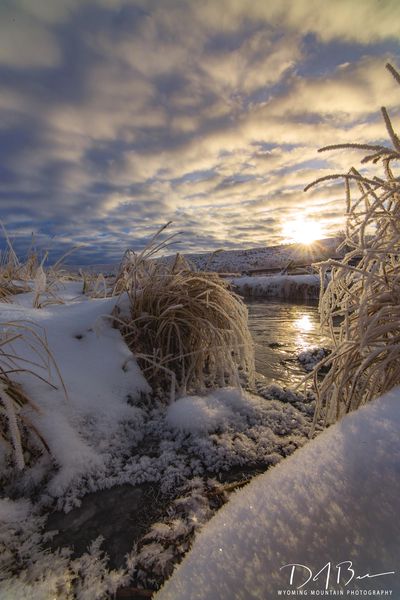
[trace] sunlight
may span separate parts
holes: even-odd
[[[283,228],[283,233],[286,239],[285,242],[295,242],[308,245],[323,237],[324,233],[321,224],[314,220],[309,220],[305,218],[297,218],[299,219],[292,220],[285,224]]]
[[[294,323],[294,326],[302,332],[308,332],[312,330],[314,326],[309,315],[305,314],[303,316],[298,318]]]

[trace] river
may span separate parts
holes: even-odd
[[[296,385],[304,378],[305,371],[297,359],[297,355],[303,351],[315,347],[330,347],[329,338],[322,333],[320,329],[318,308],[316,304],[299,304],[280,300],[276,301],[258,299],[256,300],[246,300],[249,312],[249,327],[254,339],[255,347],[256,370],[274,383],[290,386]]]

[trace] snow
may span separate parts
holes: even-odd
[[[133,559],[135,574],[138,580],[146,587],[153,583],[157,586],[158,582],[172,573],[174,563],[188,551],[191,537],[196,534],[212,516],[216,510],[215,498],[219,491],[220,486],[216,480],[210,480],[206,482],[200,478],[193,478],[185,486],[180,497],[174,500],[167,511],[167,515],[162,522],[154,523],[143,539]]]
[[[391,597],[397,598],[400,591],[400,575],[398,571],[400,556],[400,523],[398,516],[400,489],[400,387],[348,415],[286,460],[253,480],[247,487],[233,495],[230,500],[208,523],[196,539],[193,548],[157,596],[157,600],[219,600],[267,598],[271,600],[280,597],[279,590],[295,591],[304,581],[309,572],[302,567],[296,567],[292,586],[289,581],[291,568],[282,566],[295,564],[307,566],[315,576],[328,562],[332,570],[327,590],[344,590],[345,595],[352,590],[359,595],[379,590],[391,590]],[[301,590],[325,591],[327,567],[315,581],[311,581]],[[342,561],[351,561],[356,576],[345,586],[352,572],[344,564],[338,584],[336,565]],[[396,573],[373,578],[364,577],[367,573],[371,575],[392,572]]]
[[[192,433],[211,432],[227,426],[227,423],[232,423],[237,420],[237,413],[254,410],[254,396],[252,400],[250,395],[246,394],[241,390],[232,388],[218,389],[206,396],[188,396],[180,398],[169,407],[166,414],[166,421],[167,425],[179,431],[186,433]]]
[[[8,498],[0,498],[0,521],[4,524],[21,521],[27,518],[29,514],[30,510],[30,502],[26,499],[21,499],[16,502],[14,502]]]
[[[45,518],[37,515],[32,504],[26,500],[18,500],[0,499],[0,598],[6,600],[20,600],[28,598],[32,600],[49,600],[55,598],[59,600],[98,600],[113,597],[117,589],[128,582],[130,575],[123,569],[111,571],[107,569],[107,558],[101,550],[101,537],[94,541],[81,558],[71,560],[71,549],[63,548],[53,553],[42,547],[53,535],[44,531]]]
[[[169,407],[166,417],[166,423],[175,429],[188,433],[192,433],[202,431],[210,432],[216,430],[221,422],[229,415],[224,406],[215,402],[212,396],[203,397],[195,396],[190,397],[184,397],[179,399]]]
[[[307,372],[311,372],[319,362],[320,362],[330,354],[330,350],[325,348],[310,348],[299,353],[297,357],[299,361],[303,367]]]
[[[171,573],[175,561],[188,550],[190,537],[208,521],[217,507],[211,505],[209,491],[213,492],[221,484],[202,479],[212,470],[217,474],[236,466],[259,463],[274,464],[306,442],[311,420],[306,418],[300,408],[292,407],[291,400],[301,407],[301,394],[293,395],[284,405],[273,397],[279,394],[286,398],[283,389],[267,390],[269,400],[231,388],[212,391],[213,401],[218,403],[219,413],[210,432],[201,427],[188,433],[188,421],[182,421],[186,430],[181,430],[182,406],[174,413],[172,406],[158,405],[142,410],[142,420],[119,429],[114,444],[105,436],[103,453],[98,442],[91,447],[100,458],[104,458],[105,466],[94,473],[83,472],[79,478],[77,473],[67,490],[58,490],[60,506],[69,508],[86,492],[123,483],[158,482],[161,490],[172,494],[172,504],[168,509],[164,522],[155,523],[148,533],[139,549],[133,548],[127,567],[146,586],[158,582]],[[75,598],[107,598],[105,590],[112,590],[127,579],[126,571],[110,572],[106,569],[106,560],[97,544],[94,551],[74,560],[68,547],[55,552],[43,551],[43,544],[50,535],[43,530],[46,518],[42,516],[42,500],[33,505],[27,499],[13,500],[6,498],[0,502],[0,552],[3,548],[4,563],[0,563],[0,598],[30,598],[44,600],[55,597],[65,600]],[[192,408],[199,396],[181,398],[181,405]],[[201,406],[211,406],[211,398],[204,395]],[[143,444],[133,444],[134,436],[140,433]],[[49,471],[50,483],[58,476]],[[27,476],[35,467],[28,469]]]
[[[76,282],[67,287],[64,298],[70,301],[62,305],[49,305],[45,308],[35,309],[30,307],[32,294],[17,295],[15,304],[1,304],[2,323],[16,323],[5,328],[9,334],[22,323],[34,330],[25,333],[23,338],[13,342],[14,352],[22,358],[16,362],[22,368],[27,365],[23,359],[32,360],[32,344],[44,354],[37,340],[37,335],[45,340],[58,367],[61,379],[52,363],[48,368],[29,365],[32,370],[52,383],[54,387],[28,373],[16,374],[12,377],[19,381],[29,393],[29,397],[38,408],[39,412],[25,409],[26,414],[47,442],[58,472],[50,480],[47,489],[50,496],[57,497],[65,492],[73,480],[102,469],[107,458],[107,440],[111,441],[123,423],[130,421],[141,422],[141,411],[128,403],[128,398],[136,398],[150,390],[133,356],[124,342],[118,330],[112,328],[109,316],[117,300],[113,298],[102,300],[76,296]]]
[[[314,300],[319,298],[320,286],[320,280],[319,275],[281,275],[259,276],[247,276],[234,278],[230,280],[231,284],[238,293],[246,297],[263,297],[280,298],[294,300]]]
[[[337,238],[326,238],[317,242],[310,247],[303,244],[296,243],[265,247],[252,248],[240,250],[221,250],[200,254],[184,253],[184,257],[199,270],[209,270],[227,273],[241,273],[255,269],[283,269],[290,263],[299,264],[309,264],[322,260],[327,256],[338,257],[337,248],[341,240]],[[166,261],[175,261],[175,255],[160,259]]]
[[[150,388],[118,330],[113,328],[110,314],[118,302],[124,310],[124,298],[91,299],[82,295],[82,283],[68,282],[56,294],[65,304],[47,304],[43,294],[43,309],[32,308],[34,293],[17,294],[12,303],[0,303],[3,332],[23,331],[23,337],[12,342],[14,353],[22,356],[15,365],[26,368],[25,359],[37,362],[28,367],[53,385],[28,373],[13,374],[40,411],[22,409],[49,445],[50,453],[26,455],[27,467],[16,474],[4,449],[0,455],[0,477],[3,487],[0,502],[0,598],[63,599],[106,598],[130,578],[126,570],[109,571],[98,539],[83,556],[73,560],[67,547],[51,552],[42,548],[51,535],[45,532],[45,512],[49,507],[70,511],[88,493],[122,484],[152,483],[173,502],[164,521],[154,525],[128,559],[127,569],[141,574],[144,586],[150,581],[146,569],[161,578],[171,573],[176,557],[186,553],[192,536],[209,520],[216,509],[210,502],[218,483],[207,478],[239,469],[251,473],[255,466],[277,465],[235,496],[201,532],[192,552],[160,594],[159,598],[271,598],[279,580],[281,561],[306,563],[321,568],[335,548],[331,561],[353,559],[360,568],[389,569],[400,553],[395,538],[400,533],[395,508],[400,489],[399,439],[400,403],[395,393],[360,410],[308,443],[315,400],[259,379],[256,383],[257,394],[234,388],[215,389],[203,395],[182,397],[168,407],[163,398],[145,399]],[[40,338],[49,346],[51,358],[44,351]]]

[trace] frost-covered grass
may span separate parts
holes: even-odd
[[[1,220],[0,227],[6,242],[6,249],[0,252],[0,301],[4,302],[10,299],[16,294],[26,292],[32,292],[32,306],[38,308],[50,304],[59,304],[63,302],[62,295],[59,291],[65,281],[78,280],[77,276],[62,268],[62,264],[65,258],[73,252],[78,247],[73,247],[56,262],[50,266],[46,266],[48,255],[47,251],[40,256],[39,251],[32,245],[24,259],[20,259],[15,252],[8,234]]]
[[[322,279],[328,267],[332,269],[331,280],[320,300],[321,323],[330,331],[334,350],[326,362],[332,367],[325,379],[316,385],[318,403],[317,418],[322,406],[326,407],[327,422],[333,422],[342,415],[369,401],[400,383],[400,232],[399,228],[400,206],[400,184],[393,167],[400,159],[400,143],[386,109],[381,108],[391,146],[357,144],[342,144],[326,147],[321,150],[355,148],[369,152],[361,163],[382,163],[382,176],[371,176],[352,167],[347,174],[324,177],[321,181],[344,177],[347,205],[346,235],[342,246],[349,249],[341,262],[329,260],[320,264]],[[399,84],[400,74],[390,65],[386,66]]]
[[[162,228],[140,254],[131,251],[126,253],[115,282],[115,293],[125,292],[129,300],[129,306],[119,320],[126,341],[140,361],[142,368],[153,384],[165,386],[168,381],[171,391],[171,399],[192,392],[203,392],[208,388],[230,385],[240,385],[239,372],[251,382],[254,377],[254,355],[253,344],[247,321],[247,309],[241,298],[232,292],[225,281],[215,274],[193,271],[184,259],[177,254],[174,263],[168,264],[152,260],[158,251],[167,246],[172,236],[163,241],[158,241]]]

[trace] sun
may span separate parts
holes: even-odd
[[[294,242],[306,245],[309,245],[322,238],[324,234],[321,224],[314,220],[310,220],[305,218],[297,218],[286,223],[283,227],[283,234],[285,238],[285,242]]]

